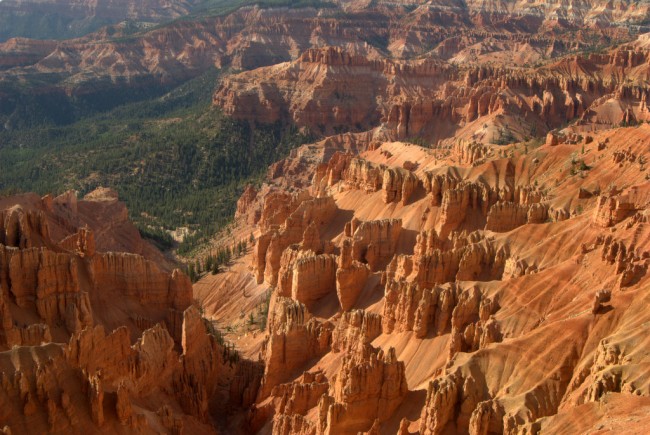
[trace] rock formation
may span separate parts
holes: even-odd
[[[1,425],[13,433],[60,431],[69,432],[131,430],[148,432],[158,425],[178,430],[185,424],[208,429],[209,405],[220,384],[231,382],[230,356],[234,354],[209,333],[206,322],[193,305],[190,279],[177,269],[170,273],[138,254],[99,251],[105,242],[97,243],[89,226],[75,227],[75,217],[84,222],[91,214],[92,199],[77,202],[73,193],[53,199],[29,197],[3,198],[2,225],[0,251],[0,366],[3,412],[0,416]],[[242,388],[254,389],[260,377],[248,379]]]
[[[265,370],[259,395],[260,399],[267,397],[275,386],[283,382],[287,381],[292,371],[300,367],[313,358],[325,354],[330,348],[333,325],[328,322],[323,323],[312,317],[303,304],[289,298],[273,295],[271,301],[268,317],[268,336],[265,341],[262,351],[265,366]]]
[[[311,198],[307,192],[303,192],[292,198],[286,198],[283,205],[278,204],[275,200],[267,198],[260,222],[263,228],[270,228],[259,237],[255,246],[254,266],[258,283],[265,281],[271,285],[276,285],[283,251],[291,245],[302,241],[307,230],[312,234],[313,230],[310,226],[313,222],[318,226],[322,226],[328,223],[336,211],[336,205],[331,197]],[[278,221],[278,213],[281,219],[285,218],[283,224],[279,227],[274,223]],[[280,211],[275,207],[281,206]]]
[[[331,395],[324,395],[318,404],[320,420],[320,431],[326,434],[343,433],[354,433],[369,429],[375,419],[383,422],[390,417],[403,399],[408,389],[406,384],[404,363],[398,361],[393,348],[385,352],[366,345],[354,353],[346,355],[331,390]]]
[[[332,334],[332,352],[339,352],[343,351],[352,352],[360,347],[370,343],[374,339],[381,334],[381,316],[361,310],[354,310],[344,312]]]
[[[5,130],[21,128],[17,115],[50,98],[70,104],[108,95],[120,85],[135,96],[166,90],[217,67],[220,77],[211,99],[219,115],[251,127],[270,123],[276,132],[298,132],[317,141],[297,147],[269,167],[263,183],[246,186],[237,204],[234,223],[216,242],[255,235],[254,249],[232,259],[225,272],[202,275],[194,287],[180,269],[140,237],[116,191],[100,188],[79,199],[73,190],[54,197],[29,194],[0,198],[0,422],[3,433],[83,432],[345,434],[546,433],[633,432],[650,425],[650,385],[647,330],[650,253],[648,148],[650,37],[639,33],[649,10],[644,2],[590,0],[574,3],[506,0],[500,3],[471,2],[450,6],[432,2],[339,2],[287,8],[260,4],[194,16],[130,33],[127,24],[113,25],[85,38],[58,42],[15,39],[0,44],[0,123]],[[92,173],[72,180],[84,190],[94,183]]]
[[[338,267],[336,271],[336,289],[341,309],[345,311],[349,310],[353,307],[365,285],[370,273],[370,266],[353,259],[353,247],[354,243],[352,239],[347,238],[342,242],[341,253],[338,260]]]

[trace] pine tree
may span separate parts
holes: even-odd
[[[190,279],[192,282],[196,282],[196,274],[195,267],[193,263],[190,263],[188,266],[188,275]]]

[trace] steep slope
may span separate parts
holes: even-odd
[[[227,408],[247,406],[259,383],[260,370],[254,365],[240,360],[192,304],[192,290],[190,280],[178,269],[169,272],[137,253],[104,251],[118,247],[142,253],[152,259],[161,259],[161,254],[141,240],[133,225],[128,222],[124,205],[118,202],[114,192],[98,189],[79,202],[73,192],[55,198],[26,195],[0,199],[0,376],[2,380],[0,423],[5,433],[63,432],[70,433],[131,433],[190,432],[215,433]]]
[[[496,4],[445,2],[425,3],[421,5],[375,2],[350,3],[309,2],[288,8],[265,3],[222,11],[216,15],[200,15],[151,28],[146,27],[134,32],[125,25],[113,26],[83,37],[54,44],[50,41],[30,41],[11,39],[0,45],[0,93],[8,102],[1,114],[20,113],[20,96],[34,96],[31,105],[45,104],[49,99],[70,104],[117,104],[125,98],[142,98],[201,74],[211,67],[249,69],[294,60],[305,50],[329,46],[343,47],[352,53],[375,58],[380,55],[398,59],[409,59],[421,56],[455,62],[503,63],[515,56],[524,63],[545,61],[576,50],[597,48],[627,39],[644,28],[632,23],[644,23],[648,8],[645,2],[623,1],[613,5],[600,1],[580,2],[580,6],[568,7],[561,2],[531,3],[509,1]],[[175,6],[183,8],[186,4],[171,3],[162,10],[174,16]]]
[[[416,140],[435,143],[450,138],[463,139],[487,143],[507,143],[544,134],[549,130],[571,122],[587,125],[591,128],[609,127],[614,124],[629,124],[648,119],[646,82],[650,71],[646,34],[632,44],[619,46],[604,54],[576,55],[537,69],[527,69],[514,66],[457,66],[446,63],[422,60],[405,62],[386,59],[374,60],[336,48],[313,49],[303,53],[298,60],[225,77],[215,95],[212,102],[236,118],[269,122],[284,121],[323,134],[331,134],[343,131],[362,131],[376,128],[374,135],[379,140]]]
[[[200,2],[183,0],[156,0],[150,1],[112,0],[77,1],[47,0],[43,1],[27,0],[3,0],[0,4],[0,42],[13,37],[27,37],[39,39],[65,39],[81,36],[96,30],[102,26],[118,23],[127,19],[139,22],[159,22],[172,19],[189,13],[193,6]]]
[[[311,183],[271,170],[268,187],[246,194],[235,234],[256,233],[256,245],[250,254],[226,274],[205,276],[194,288],[206,310],[221,326],[230,325],[236,338],[246,330],[235,307],[253,310],[268,287],[271,291],[266,334],[242,337],[238,345],[244,353],[259,351],[266,368],[250,423],[262,433],[421,433],[537,433],[541,431],[587,432],[590,428],[610,427],[620,433],[633,432],[648,415],[647,355],[643,352],[649,283],[647,274],[650,234],[646,216],[650,193],[646,163],[649,125],[606,130],[582,138],[568,129],[541,147],[480,145],[458,141],[453,147],[431,150],[399,142],[378,142],[367,135],[354,135],[357,146],[367,146],[359,155],[346,151],[353,136],[342,136],[301,148],[278,167],[299,169]],[[219,299],[214,291],[224,279],[230,295]]]

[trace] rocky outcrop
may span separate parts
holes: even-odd
[[[322,397],[319,403],[320,431],[325,434],[344,433],[354,433],[370,429],[373,421],[377,419],[382,422],[388,419],[403,400],[408,390],[406,382],[404,364],[397,360],[393,347],[385,352],[367,345],[362,347],[356,352],[347,354],[330,390],[330,395]]]
[[[143,310],[141,315],[157,321],[164,320],[176,340],[180,340],[180,328],[182,311],[191,304],[192,298],[191,282],[188,277],[178,270],[170,274],[161,271],[155,264],[135,255],[108,253],[94,256],[91,262],[91,268],[89,272],[96,292],[101,292],[106,295],[119,295],[126,301],[130,301],[159,310],[158,319]]]
[[[271,395],[273,402],[274,409],[273,428],[274,433],[294,434],[299,433],[313,433],[316,429],[315,423],[307,420],[304,416],[317,405],[321,397],[326,394],[329,388],[329,384],[322,372],[305,372],[300,378],[291,383],[279,385],[273,388]]]
[[[633,214],[636,210],[634,200],[628,195],[611,196],[603,195],[598,198],[596,209],[594,213],[594,222],[601,227],[609,227],[617,224]]]
[[[599,236],[594,245],[601,247],[601,257],[602,261],[615,266],[614,272],[618,277],[617,284],[619,288],[624,288],[636,283],[642,277],[646,274],[648,266],[647,261],[648,254],[642,254],[636,250],[633,246],[629,246],[611,235],[606,236]]]
[[[611,298],[611,291],[606,289],[601,289],[595,293],[591,311],[594,315],[598,314],[603,308],[603,303],[610,302]]]
[[[416,255],[396,255],[386,269],[385,282],[405,280],[419,285],[425,288],[432,288],[436,285],[457,280],[488,280],[501,277],[503,273],[507,256],[506,248],[495,246],[491,240],[485,238],[478,233],[472,233],[468,236],[458,238],[454,243],[458,247],[446,250],[428,248],[429,253],[422,255],[420,249]],[[421,234],[421,242],[427,238],[427,234]]]
[[[383,173],[385,169],[385,166],[381,166],[360,158],[352,158],[349,162],[342,176],[344,182],[348,187],[363,191],[367,193],[377,192],[382,188],[383,180]],[[333,181],[337,179],[334,176]]]
[[[261,217],[261,213],[259,210],[252,208],[257,197],[258,193],[254,186],[249,184],[244,191],[237,202],[235,215],[235,219],[239,219],[243,216],[246,216],[247,222],[254,225],[258,222]]]
[[[381,323],[382,323],[380,315],[367,312],[363,310],[353,310],[344,312],[332,334],[332,352],[352,352],[356,350],[360,347],[370,343],[382,333]]]
[[[376,271],[385,266],[391,259],[396,249],[402,226],[401,220],[397,219],[389,219],[374,221],[361,221],[354,219],[345,225],[344,236],[352,238],[351,249],[351,253],[352,259],[368,264],[371,271]]]
[[[413,283],[391,281],[387,283],[382,325],[383,333],[413,331],[416,337],[436,336],[451,333],[451,338],[449,356],[450,360],[457,352],[474,351],[502,339],[498,324],[490,317],[497,309],[496,303],[491,299],[481,295],[480,291],[475,287],[464,290],[455,285],[437,286],[432,289],[424,289]]]
[[[440,216],[436,230],[445,238],[451,231],[459,229],[462,224],[468,219],[468,214],[480,213],[481,216],[486,216],[493,199],[494,195],[488,187],[480,183],[462,182],[455,188],[450,188],[442,191],[440,202]],[[436,197],[441,194],[436,193],[436,185],[432,183],[431,195],[435,198],[431,201],[434,205],[437,201]]]
[[[408,204],[411,196],[417,187],[419,182],[418,178],[411,172],[407,170],[399,168],[389,168],[384,171],[382,183],[382,201],[387,204],[394,202],[399,202],[403,205]]]
[[[97,252],[94,234],[87,226],[73,228],[90,216],[91,210],[84,210],[94,201],[106,201],[110,208],[115,200],[104,192],[79,203],[73,194],[41,199],[29,196],[16,199],[25,206],[6,209],[2,216],[4,241],[13,246],[0,244],[0,406],[1,421],[17,433],[60,431],[72,432],[113,430],[119,424],[129,431],[148,431],[148,424],[180,430],[184,421],[200,426],[208,420],[209,408],[219,385],[229,385],[239,371],[232,367],[238,360],[232,349],[224,345],[222,339],[208,333],[208,325],[192,302],[192,288],[189,280],[179,269],[169,273],[137,254]],[[257,392],[261,372],[257,377],[238,375],[233,399],[250,403]],[[56,243],[51,238],[62,234],[66,236]]]
[[[167,402],[163,407],[176,403],[175,407],[182,406],[188,414],[199,421],[205,418],[207,399],[212,396],[218,379],[226,382],[228,374],[223,369],[222,350],[213,338],[207,334],[201,318],[195,308],[189,308],[184,315],[183,354],[176,353],[174,341],[164,327],[158,325],[145,331],[135,344],[131,345],[128,328],[122,327],[107,335],[102,326],[87,328],[72,337],[68,344],[46,344],[35,347],[17,347],[10,351],[0,352],[0,362],[3,367],[13,366],[14,370],[5,373],[2,384],[4,409],[13,412],[2,418],[13,430],[21,432],[27,428],[60,428],[75,432],[84,427],[111,427],[116,423],[134,430],[142,426],[143,407],[133,407],[131,398],[149,397],[149,406]],[[158,389],[171,392],[169,396],[152,397],[151,393]],[[107,412],[107,403],[114,403],[115,412]]]
[[[429,383],[426,400],[420,419],[420,426],[419,430],[421,434],[430,435],[438,434],[442,433],[446,425],[455,418],[456,407],[462,396],[462,388],[459,384],[457,377],[452,375],[437,379]]]
[[[0,245],[0,281],[4,303],[9,306],[9,300],[13,300],[16,306],[23,309],[33,309],[35,314],[50,328],[64,324],[68,333],[74,333],[93,323],[93,316],[87,287],[83,290],[79,282],[79,274],[84,265],[79,258],[66,253],[57,253],[44,248],[17,249]],[[21,344],[14,341],[10,344]]]
[[[484,142],[512,143],[533,133],[538,135],[576,119],[592,119],[597,122],[635,122],[648,116],[642,109],[646,96],[639,81],[623,82],[613,69],[622,68],[637,77],[638,62],[620,64],[616,57],[629,57],[627,49],[613,50],[606,55],[588,55],[572,57],[547,67],[514,69],[491,65],[469,65],[459,69],[429,61],[371,60],[350,50],[329,47],[318,50],[308,50],[294,62],[245,73],[229,78],[215,94],[213,101],[236,118],[268,122],[285,121],[322,133],[330,134],[343,128],[366,129],[381,124],[380,136],[388,140],[403,140],[414,138],[449,139],[463,126],[475,122],[477,127],[492,124],[494,134],[476,133],[462,137],[471,143]],[[480,31],[483,38],[477,45],[462,54],[461,59],[485,56],[489,58],[492,48],[484,47],[487,53],[479,54],[487,36]],[[611,95],[622,103],[620,108],[612,110],[605,104]],[[496,115],[516,122],[526,119],[522,126],[493,121]],[[643,47],[634,54],[643,59],[648,57],[647,48]],[[341,86],[345,72],[354,86]],[[425,27],[436,20],[429,17],[420,22]],[[480,158],[480,152],[471,151],[469,160]],[[549,145],[559,143],[556,136],[550,135]],[[408,45],[406,37],[392,47]],[[640,104],[631,104],[625,98],[631,98]],[[428,86],[422,86],[422,79],[427,79]],[[329,66],[326,74],[323,65]],[[599,71],[594,74],[585,71]]]
[[[476,166],[484,162],[486,157],[493,152],[485,145],[472,141],[458,140],[454,146],[454,154],[457,155],[461,164],[466,164]]]
[[[490,399],[488,395],[480,390],[481,382],[470,375],[464,376],[458,372],[454,372],[430,381],[427,390],[426,401],[420,417],[419,433],[430,435],[443,433],[453,427],[460,431],[468,431],[472,434],[497,433],[509,430],[504,423],[508,417],[505,413],[503,405],[496,400]]]
[[[528,264],[528,261],[515,257],[511,257],[506,260],[504,268],[503,276],[503,280],[507,280],[529,274],[535,273],[539,270],[535,264]]]
[[[337,257],[333,255],[325,254],[316,256],[300,258],[293,263],[293,276],[291,290],[291,295],[294,300],[301,302],[308,306],[323,297],[334,291],[336,287]]]
[[[278,276],[278,295],[292,298],[309,306],[319,299],[333,292],[336,287],[337,256],[329,254],[316,255],[310,250],[302,251],[296,245],[286,249],[282,254]]]
[[[82,257],[94,257],[96,250],[96,246],[94,234],[88,227],[78,229],[77,233],[71,235],[59,242],[58,245],[63,249],[77,254]]]
[[[282,254],[290,245],[306,241],[305,245],[309,244],[311,249],[316,242],[309,235],[314,235],[314,228],[309,226],[314,223],[317,229],[330,221],[337,209],[332,197],[311,198],[307,192],[303,192],[281,207],[286,207],[280,216],[287,215],[283,224],[279,227],[270,224],[270,219],[277,220],[276,214],[271,211],[273,202],[266,198],[260,225],[264,228],[270,225],[270,229],[266,231],[259,237],[254,249],[253,265],[258,283],[266,282],[273,286],[277,284],[281,262]],[[305,231],[308,231],[308,236],[305,240]]]
[[[264,375],[258,397],[263,398],[267,397],[275,386],[287,380],[291,374],[309,360],[327,352],[331,345],[332,324],[328,322],[321,322],[311,317],[305,305],[289,298],[273,295],[271,300],[268,317],[268,335],[265,340],[262,351],[265,368]]]
[[[547,218],[547,213],[546,208],[543,204],[535,203],[529,205],[523,204],[518,204],[510,202],[499,202],[491,206],[487,216],[487,223],[484,229],[497,232],[505,232],[510,231],[522,225],[529,224],[544,223]]]
[[[353,259],[353,239],[347,238],[342,241],[341,253],[338,259],[338,267],[336,271],[336,289],[339,302],[342,310],[347,311],[351,309],[355,304],[371,272],[369,266],[359,261]]]
[[[382,199],[385,204],[396,203],[406,205],[421,181],[409,170],[397,167],[390,167],[380,164],[376,164],[360,158],[352,158],[338,159],[326,170],[328,185],[332,186],[341,179],[346,187],[370,193],[380,191],[382,192]]]
[[[0,211],[0,244],[10,247],[24,249],[38,247],[43,247],[49,239],[49,227],[44,213],[38,211],[24,210],[21,206],[17,205],[9,209]]]
[[[499,309],[496,301],[488,297],[483,296],[476,286],[469,289],[459,294],[451,316],[451,339],[449,347],[449,359],[453,358],[457,352],[472,352],[485,347],[491,343],[500,342],[502,338],[499,325],[491,316]]]
[[[488,212],[487,221],[485,228],[487,230],[498,232],[506,232],[525,224],[527,221],[528,207],[521,205],[507,202],[503,203],[500,202],[493,205]]]

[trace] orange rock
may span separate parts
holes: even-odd
[[[381,315],[370,313],[363,310],[353,310],[344,312],[332,334],[332,352],[352,352],[361,346],[368,344],[381,334]]]
[[[370,274],[370,269],[367,265],[352,259],[353,242],[351,238],[347,238],[342,242],[341,253],[338,260],[338,267],[336,271],[336,288],[337,294],[342,311],[350,310],[356,302]]]
[[[312,223],[316,223],[317,228],[329,222],[337,209],[332,197],[311,198],[306,191],[294,198],[293,203],[283,225],[279,228],[274,226],[260,236],[255,247],[253,265],[258,283],[266,282],[273,286],[277,284],[279,270],[283,251],[291,245],[303,241],[306,231]],[[310,232],[313,237],[314,233],[311,229],[307,236],[305,247],[309,243],[315,244],[315,240],[309,240]],[[266,222],[264,214],[261,223]]]
[[[354,218],[349,224],[346,224],[345,235],[352,238],[352,258],[357,261],[366,262],[372,271],[378,270],[390,261],[394,254],[402,227],[402,222],[398,219],[388,219],[376,221],[368,221],[360,222]]]
[[[404,363],[397,360],[394,349],[390,348],[386,353],[367,345],[362,347],[356,352],[346,355],[330,391],[330,396],[324,396],[319,403],[320,427],[324,434],[347,433],[369,430],[376,418],[381,422],[388,419],[403,400],[408,390],[406,383]]]
[[[327,352],[330,348],[333,325],[328,322],[323,322],[313,319],[303,304],[289,298],[273,295],[271,299],[268,317],[268,329],[269,333],[263,345],[262,353],[265,364],[265,370],[258,398],[262,399],[268,396],[276,385],[286,381],[292,373],[307,361],[315,357],[320,356]]]

